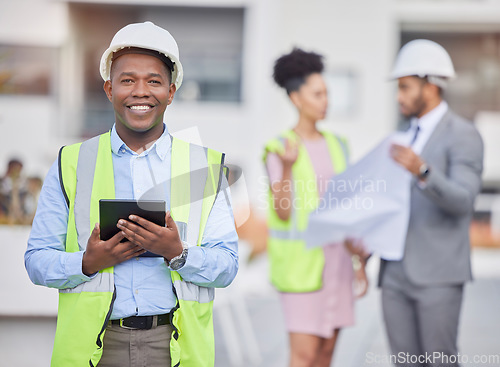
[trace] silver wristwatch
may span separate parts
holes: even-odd
[[[420,167],[418,177],[421,180],[425,180],[429,174],[430,173],[430,169],[428,165],[425,163],[423,163]]]
[[[188,246],[186,242],[182,241],[183,249],[180,255],[176,256],[169,261],[166,258],[165,261],[167,265],[171,270],[176,271],[182,268],[186,262],[188,254]]]

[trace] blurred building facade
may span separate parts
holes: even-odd
[[[295,46],[325,54],[326,60],[326,78],[330,86],[331,110],[323,126],[349,137],[355,159],[367,152],[382,137],[398,125],[395,96],[396,85],[386,79],[400,44],[417,37],[431,38],[439,42],[450,51],[460,77],[450,86],[449,99],[452,107],[481,125],[496,119],[500,106],[500,5],[497,1],[457,0],[371,0],[335,1],[317,0],[306,2],[294,0],[152,0],[145,1],[117,0],[22,0],[14,2],[3,0],[0,24],[0,124],[2,130],[1,163],[14,154],[24,159],[27,171],[44,174],[55,158],[60,146],[106,130],[113,124],[113,113],[104,93],[98,70],[100,56],[116,30],[129,23],[150,20],[168,29],[178,41],[185,72],[185,82],[165,118],[172,132],[196,128],[203,143],[226,152],[231,162],[243,166],[251,198],[258,194],[257,178],[261,172],[260,156],[263,142],[295,122],[295,114],[285,94],[272,83],[272,66],[275,59]],[[486,179],[496,185],[500,171],[488,157]]]
[[[395,98],[396,84],[386,79],[401,43],[420,37],[433,39],[449,50],[459,74],[447,93],[451,107],[475,122],[482,132],[486,142],[485,194],[478,201],[478,211],[500,210],[500,203],[493,200],[500,187],[499,145],[495,141],[500,132],[500,2],[493,0],[213,0],[0,0],[0,168],[13,156],[22,158],[27,174],[44,176],[54,160],[60,147],[107,130],[113,124],[113,113],[104,93],[98,68],[100,56],[117,30],[128,23],[150,20],[169,30],[178,42],[185,73],[184,84],[166,114],[166,122],[171,132],[227,153],[228,163],[243,167],[244,188],[255,210],[262,213],[265,202],[265,177],[261,157],[264,142],[295,123],[296,115],[285,93],[272,83],[272,67],[275,59],[295,46],[325,55],[325,77],[329,85],[331,103],[329,113],[322,126],[349,138],[354,161],[366,153],[383,137],[399,125]],[[0,306],[0,315],[36,315],[37,306],[17,308],[15,298]],[[31,288],[27,276],[10,283],[9,288],[21,293]],[[49,301],[41,314],[46,316],[56,303]],[[22,267],[22,257],[6,265]],[[17,231],[14,238],[24,238]],[[500,216],[494,218],[500,226]]]

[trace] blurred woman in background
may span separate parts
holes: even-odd
[[[341,328],[354,324],[353,264],[351,260],[351,254],[343,244],[333,244],[312,249],[306,247],[301,235],[307,227],[309,214],[320,204],[320,200],[327,200],[324,196],[329,178],[344,171],[349,161],[346,140],[329,132],[318,130],[317,123],[325,118],[328,106],[327,87],[321,74],[323,70],[322,56],[295,48],[291,53],[284,55],[277,60],[274,67],[274,80],[280,87],[284,88],[298,112],[298,120],[294,127],[267,143],[264,156],[270,184],[268,225],[270,230],[268,247],[271,269],[271,281],[279,291],[290,343],[290,367],[315,366],[330,366],[336,342]],[[368,285],[363,263],[357,265],[357,277],[364,285],[359,295],[365,294]]]

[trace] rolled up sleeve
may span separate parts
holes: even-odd
[[[35,284],[59,289],[72,288],[91,279],[82,273],[82,261],[83,251],[72,253],[65,252],[65,245],[68,216],[68,208],[62,192],[58,175],[58,165],[56,160],[51,167],[43,184],[25,254],[25,266],[31,281]]]

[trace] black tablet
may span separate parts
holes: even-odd
[[[119,219],[124,219],[130,221],[129,216],[133,214],[141,217],[161,226],[165,226],[165,220],[166,210],[165,201],[157,200],[125,200],[119,199],[107,200],[101,199],[99,203],[100,229],[100,236],[101,240],[108,240],[121,230],[116,226]],[[159,257],[159,256],[148,251],[140,256],[143,257]]]

